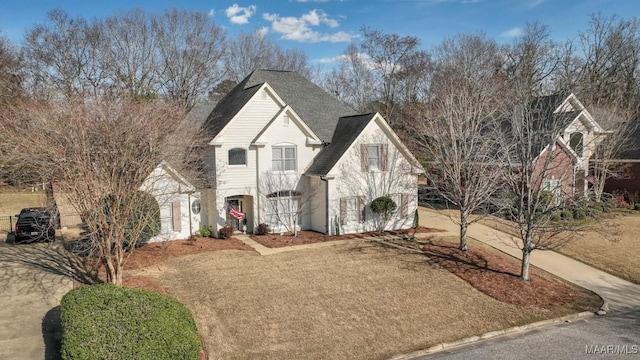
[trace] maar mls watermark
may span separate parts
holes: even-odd
[[[625,355],[640,354],[640,347],[637,345],[620,345],[605,344],[601,345],[586,345],[585,350],[586,354],[611,355]]]

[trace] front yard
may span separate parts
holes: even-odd
[[[382,358],[426,348],[435,344],[570,313],[595,309],[600,305],[599,298],[585,291],[570,287],[577,296],[573,303],[553,307],[519,306],[496,300],[476,290],[468,283],[435,264],[423,255],[383,245],[377,242],[356,242],[352,244],[296,251],[267,256],[261,256],[251,251],[232,250],[200,253],[176,258],[139,270],[135,274],[157,279],[168,291],[192,310],[210,358],[288,358],[359,359]]]

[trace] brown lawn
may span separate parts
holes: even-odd
[[[595,225],[596,229],[588,232],[558,250],[560,252],[614,275],[640,285],[640,238],[638,234],[640,230],[640,214],[626,214],[602,220]]]
[[[323,359],[359,359],[384,358],[429,347],[435,344],[574,312],[598,309],[600,302],[597,296],[573,287],[568,287],[572,300],[551,298],[518,305],[495,299],[473,288],[470,283],[453,275],[435,255],[430,259],[423,254],[406,251],[375,242],[358,243],[260,256],[254,252],[237,250],[213,251],[173,258],[161,263],[134,271],[136,275],[154,281],[192,309],[210,358]],[[499,288],[501,292],[520,293],[525,286],[504,287],[504,274],[499,270],[503,260],[481,253],[482,264],[491,264],[484,271],[487,275],[479,278],[475,285],[480,287]],[[439,244],[441,253],[448,252],[446,244]],[[531,286],[548,283],[534,279]],[[554,283],[554,294],[562,290]],[[469,262],[478,262],[478,258],[468,258]]]
[[[330,241],[371,237],[378,237],[388,235],[402,235],[411,236],[415,234],[420,234],[440,232],[445,230],[421,226],[420,227],[404,230],[398,230],[381,232],[371,232],[354,234],[338,235],[329,236],[315,231],[299,231],[296,237],[288,233],[283,235],[277,234],[255,235],[250,235],[251,239],[269,248],[276,248],[297,245],[310,244]]]

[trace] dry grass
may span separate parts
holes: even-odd
[[[603,220],[597,225],[598,229],[587,232],[578,239],[562,247],[559,252],[579,260],[614,275],[640,285],[640,240],[638,233],[640,229],[640,215],[632,214],[626,214]]]
[[[12,216],[19,213],[22,208],[31,207],[38,207],[45,206],[46,202],[46,197],[44,191],[33,192],[27,191],[22,192],[0,192],[0,216]]]
[[[474,289],[466,282],[433,264],[424,255],[412,253],[370,242],[350,244],[264,256],[250,252],[233,250],[192,255],[173,259],[135,272],[139,275],[155,277],[173,295],[192,309],[210,358],[319,359],[360,359],[381,358],[425,348],[438,343],[543,319],[559,314],[538,308],[520,307],[495,300]],[[582,310],[565,307],[559,313],[575,312]]]

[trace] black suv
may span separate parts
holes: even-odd
[[[55,241],[55,231],[54,220],[49,211],[45,208],[26,208],[21,210],[20,214],[17,217],[15,228],[15,243],[42,241]]]

